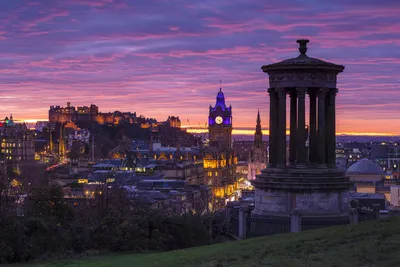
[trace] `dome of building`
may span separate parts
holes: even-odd
[[[346,174],[359,174],[378,175],[383,175],[384,171],[380,168],[378,164],[377,164],[371,160],[365,158],[363,159],[362,159],[350,166],[346,172]]]

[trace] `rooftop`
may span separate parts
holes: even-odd
[[[304,39],[300,39],[296,41],[299,45],[299,49],[300,55],[295,58],[291,58],[280,62],[262,66],[262,70],[268,73],[271,71],[279,70],[296,69],[300,69],[304,68],[308,69],[312,68],[321,69],[325,69],[335,71],[339,73],[344,70],[344,66],[328,62],[315,58],[308,57],[306,54],[307,50],[307,43],[309,43],[309,40]]]
[[[349,175],[354,174],[361,175],[359,174],[370,175],[384,175],[384,171],[373,161],[365,158],[363,159],[362,159],[350,166],[346,172]]]

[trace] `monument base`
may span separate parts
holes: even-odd
[[[293,232],[350,223],[349,194],[349,190],[351,183],[341,170],[327,168],[322,170],[315,168],[270,168],[262,171],[252,183],[255,187],[255,207],[252,211],[251,217],[254,223],[262,221],[270,231],[282,222],[285,227],[279,227],[279,232],[283,232],[288,229]],[[257,227],[253,226],[251,231],[256,231]]]

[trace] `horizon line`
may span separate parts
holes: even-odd
[[[339,136],[369,136],[396,137],[400,137],[400,133],[386,133],[366,132],[337,132],[336,135]],[[188,133],[207,133],[208,131],[208,127],[204,126],[198,126],[182,125],[181,127],[182,129],[186,129]],[[249,127],[236,127],[238,128],[233,128],[232,133],[233,134],[250,135],[254,135],[255,129],[253,129]],[[35,123],[39,121],[43,121],[48,122],[48,119],[22,119],[16,121],[22,121],[26,123]],[[269,131],[268,128],[262,128],[263,134],[265,135],[269,135]],[[287,129],[286,133],[288,134],[290,133]]]

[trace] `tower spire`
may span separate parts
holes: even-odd
[[[222,92],[222,80],[220,78],[220,92]]]
[[[254,146],[257,147],[261,147],[262,143],[262,133],[261,124],[260,113],[258,109],[256,124],[256,129],[255,133]]]

